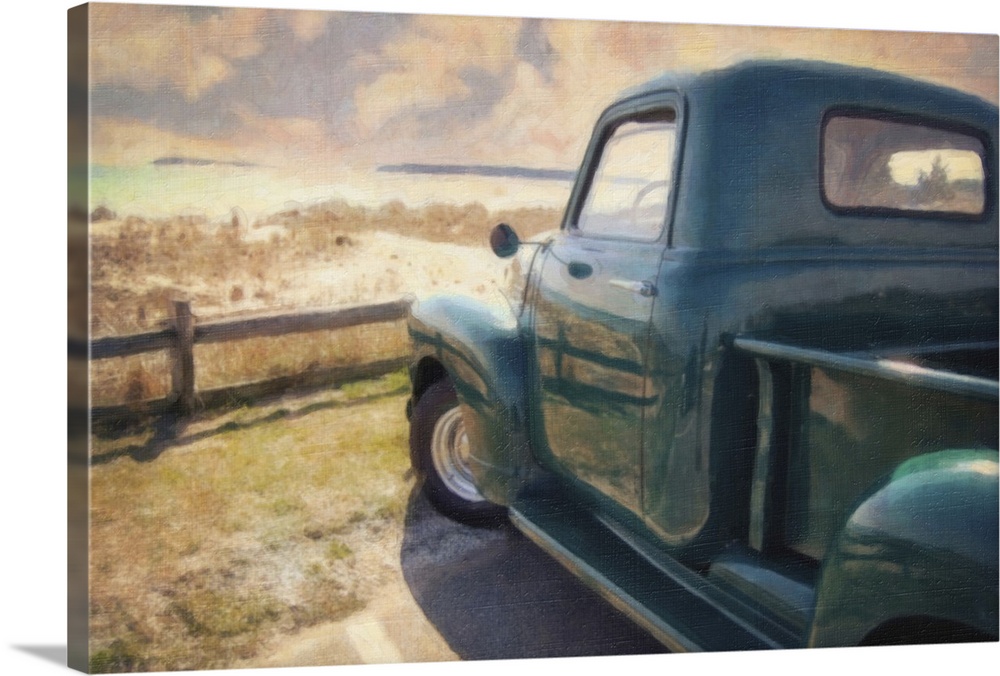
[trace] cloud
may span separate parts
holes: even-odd
[[[359,55],[359,62],[381,65],[385,70],[371,82],[360,85],[353,93],[359,127],[367,134],[374,134],[391,121],[395,121],[400,132],[417,131],[428,113],[443,113],[448,109],[457,110],[459,106],[482,104],[499,98],[518,59],[516,49],[520,19],[485,19],[469,17],[418,16],[398,39],[381,47],[377,52]],[[435,115],[435,122],[446,122],[447,115]]]
[[[174,6],[95,4],[91,6],[91,81],[94,86],[123,86],[149,92],[165,85],[177,89],[189,101],[196,100],[203,92],[232,75],[235,62],[258,53],[263,45],[260,37],[267,31],[265,10],[220,10],[205,14],[192,14]]]
[[[325,137],[308,139],[312,148],[325,150],[357,139],[352,96],[355,86],[371,81],[386,71],[385,64],[363,64],[352,59],[360,51],[375,51],[410,21],[402,15],[186,7],[182,8],[121,5],[102,5],[92,24],[91,110],[94,117],[131,121],[160,128],[179,137],[245,140],[252,145],[283,135],[282,128],[302,127],[303,121],[325,128]],[[309,148],[298,148],[299,155]]]
[[[518,34],[516,47],[518,57],[536,69],[543,77],[547,81],[551,82],[553,75],[552,69],[557,59],[556,53],[545,32],[545,21],[538,19],[524,19]]]
[[[318,38],[325,32],[327,24],[333,15],[329,12],[304,10],[291,12],[283,15],[297,38],[305,42],[310,42]]]

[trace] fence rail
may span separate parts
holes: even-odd
[[[382,375],[406,364],[406,358],[385,360],[364,364],[313,370],[309,372],[200,392],[195,391],[194,345],[346,328],[361,325],[396,321],[407,317],[410,305],[405,299],[391,302],[326,311],[314,311],[277,315],[197,322],[188,301],[179,301],[174,304],[175,313],[173,325],[162,330],[140,334],[99,338],[88,343],[84,340],[69,338],[68,351],[70,357],[97,359],[129,356],[160,350],[170,350],[173,354],[172,383],[171,394],[164,400],[144,402],[142,413],[155,415],[169,412],[188,416],[199,402],[207,408],[237,396],[249,398],[292,388]],[[94,407],[91,413],[94,420],[128,417],[136,413],[135,406],[118,405]]]

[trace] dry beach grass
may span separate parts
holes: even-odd
[[[558,226],[558,212],[540,208],[491,213],[477,203],[465,206],[433,205],[413,210],[396,201],[372,210],[336,201],[280,212],[249,225],[237,213],[226,223],[186,217],[158,220],[106,218],[91,225],[91,332],[96,337],[135,334],[159,328],[170,320],[173,300],[189,300],[197,317],[210,318],[349,306],[441,292],[459,292],[498,301],[506,263],[491,255],[485,243],[491,226],[500,221],[513,223],[525,238]],[[197,348],[205,354],[198,366],[199,384],[205,387],[242,382],[303,370],[311,365],[325,367],[399,356],[409,348],[402,326],[392,324],[327,333],[301,335],[269,342],[264,339]],[[164,355],[154,354],[95,362],[92,374],[92,391],[95,405],[165,396],[169,377]]]

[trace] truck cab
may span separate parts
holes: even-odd
[[[666,76],[624,95],[598,119],[558,233],[537,242],[518,242],[516,226],[498,225],[490,241],[497,255],[517,257],[519,273],[508,308],[455,297],[428,298],[412,310],[411,454],[431,500],[440,510],[470,523],[492,523],[504,516],[674,650],[717,650],[997,639],[998,331],[997,107],[972,96],[881,72],[820,63],[764,61],[694,75]]]

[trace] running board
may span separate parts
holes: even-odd
[[[627,544],[606,525],[590,513],[580,510],[553,510],[552,503],[536,505],[520,502],[509,509],[511,522],[530,539],[557,559],[560,563],[671,650],[677,652],[746,650],[783,647],[736,621],[707,599],[696,584],[655,565]],[[696,573],[688,571],[689,576],[700,578]]]

